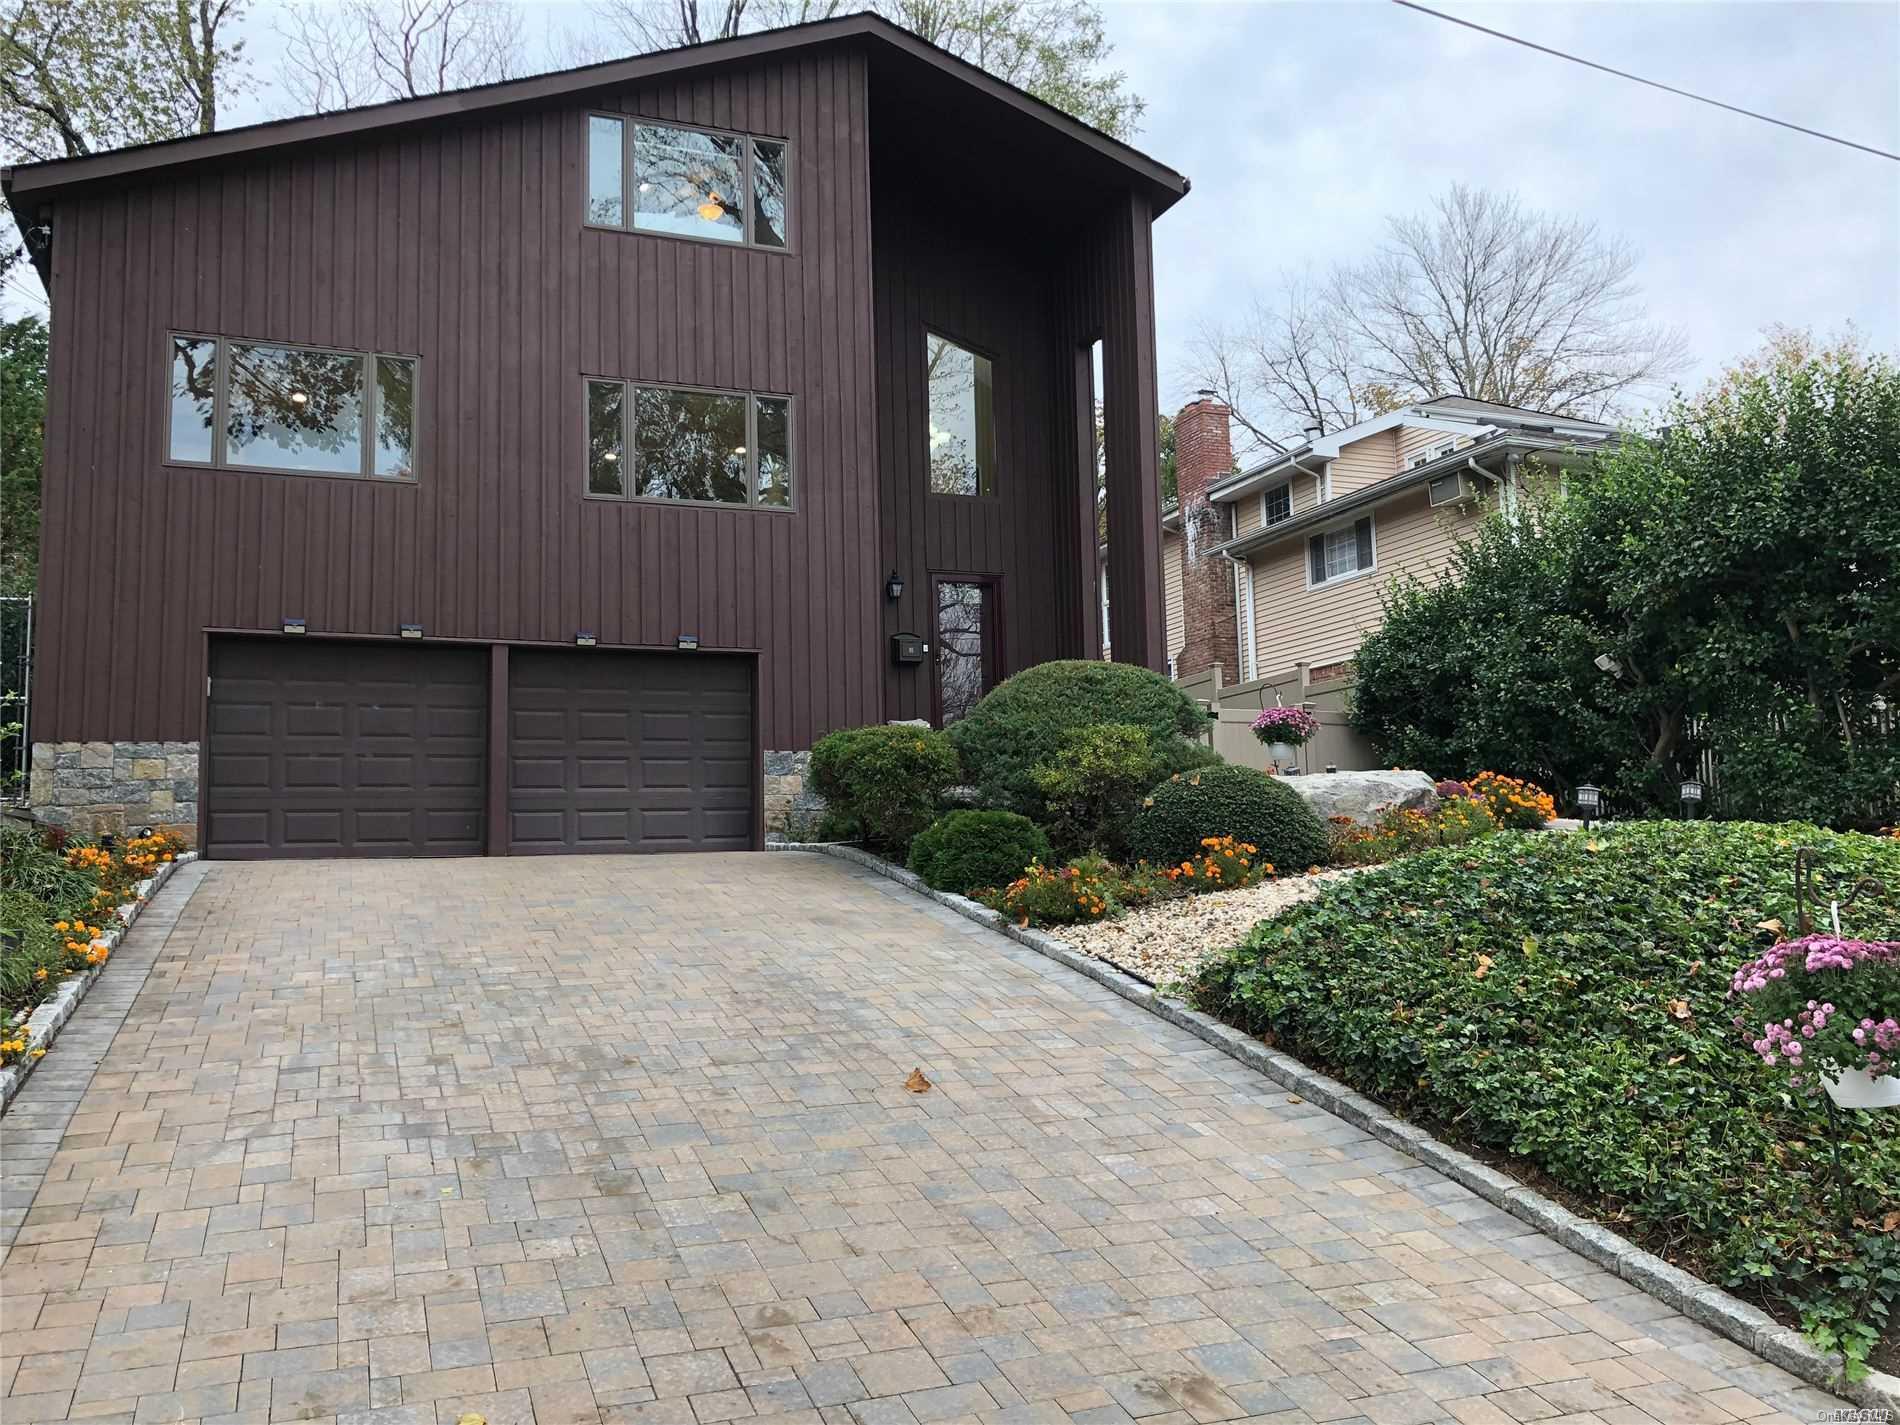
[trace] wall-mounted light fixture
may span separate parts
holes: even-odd
[[[306,621],[302,618],[295,618],[285,617],[282,621],[281,631],[286,635],[303,635],[306,631]]]
[[[423,637],[423,626],[415,623],[404,623],[399,626],[400,637],[407,639],[419,639]]]
[[[595,635],[590,631],[578,631],[575,637],[576,645],[582,647],[592,647],[596,645]]]
[[[676,640],[676,648],[682,651],[696,651],[699,647],[699,640],[696,634],[680,634]]]
[[[886,581],[885,591],[888,599],[893,602],[900,600],[905,588],[905,582],[899,573],[893,569]]]

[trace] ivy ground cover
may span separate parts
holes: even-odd
[[[1244,946],[1206,961],[1190,991],[1196,1003],[1455,1139],[1505,1155],[1646,1246],[1804,1326],[1821,1343],[1892,1370],[1900,1305],[1900,1110],[1830,1113],[1759,1056],[1734,1026],[1731,975],[1778,938],[1797,934],[1793,863],[1797,848],[1813,847],[1826,876],[1880,880],[1843,913],[1843,932],[1871,939],[1900,938],[1900,845],[1889,839],[1752,823],[1644,823],[1587,834],[1506,833],[1410,857],[1330,885],[1318,899],[1257,927]]]

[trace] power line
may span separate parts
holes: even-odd
[[[1393,0],[1394,4],[1533,50],[1676,95],[1900,163],[1900,155],[1754,111],[1621,70],[1429,8],[1412,0]]]

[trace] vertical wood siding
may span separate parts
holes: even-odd
[[[1054,429],[1066,391],[1049,338],[1046,273],[1029,259],[957,224],[930,192],[911,187],[897,164],[880,164],[873,177],[876,341],[878,347],[881,550],[885,571],[897,570],[907,586],[900,602],[885,605],[885,633],[914,632],[935,643],[930,574],[997,575],[1003,674],[1054,658],[1088,656],[1076,635],[1079,625],[1050,616],[1058,594],[1058,566],[1049,551],[1074,537],[1059,499]],[[928,328],[992,359],[996,468],[993,496],[945,496],[928,491],[925,333]],[[932,716],[933,660],[920,665],[885,665],[886,717],[897,719]]]
[[[881,714],[881,642],[866,63],[853,49],[833,48],[641,87],[595,107],[791,139],[794,250],[787,255],[582,227],[585,107],[499,114],[338,148],[225,162],[63,201],[57,212],[35,739],[193,739],[200,733],[205,627],[274,629],[289,614],[318,631],[392,635],[406,621],[439,638],[567,641],[585,627],[606,644],[666,645],[691,632],[707,647],[761,648],[764,744],[785,749]],[[163,463],[167,330],[419,354],[419,481],[412,486],[310,476],[201,471]],[[796,397],[794,514],[583,500],[582,372],[647,381],[787,392]],[[1010,538],[1049,538],[1047,520]]]

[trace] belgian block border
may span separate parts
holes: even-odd
[[[1843,1380],[1838,1355],[1820,1353],[1802,1334],[1758,1309],[1633,1244],[1605,1226],[1576,1216],[1563,1206],[1394,1115],[1352,1089],[1232,1027],[1170,999],[1104,961],[1084,955],[1056,937],[1022,926],[966,897],[933,890],[913,873],[849,844],[771,842],[767,850],[824,854],[859,864],[1080,973],[1352,1124],[1384,1143],[1410,1155],[1665,1304],[1806,1381],[1900,1420],[1900,1377],[1874,1371],[1858,1383]]]
[[[39,1061],[31,1056],[34,1049],[49,1049],[61,1029],[108,966],[109,962],[63,980],[56,992],[32,1011],[25,1024],[27,1047],[25,1056],[0,1070],[0,1115],[4,1112]],[[107,928],[102,939],[115,952],[150,900],[178,868],[197,859],[197,852],[186,852],[159,866],[154,876],[137,884],[135,901],[116,908],[114,925]]]

